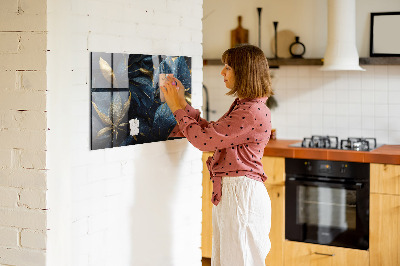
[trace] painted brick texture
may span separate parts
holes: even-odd
[[[202,106],[202,0],[159,0],[151,1],[129,0],[105,1],[73,0],[69,1],[49,1],[47,8],[48,41],[47,46],[47,127],[46,142],[47,146],[46,165],[48,169],[47,186],[48,229],[46,258],[48,265],[68,266],[73,265],[201,265],[201,179],[202,175],[201,152],[196,150],[184,139],[94,151],[90,151],[90,61],[90,52],[100,52],[183,55],[192,57],[192,102],[195,107]]]
[[[189,145],[185,139],[97,151],[89,151],[89,103],[89,55],[90,51],[179,55],[192,56],[192,103],[196,108],[202,105],[202,0],[112,1],[47,1],[3,0],[0,6],[0,91],[0,265],[149,265],[148,257],[152,258],[150,265],[201,265],[200,241],[201,203],[201,153]]]
[[[47,44],[46,21],[46,1],[3,0],[0,4],[0,81],[0,154],[0,265],[45,265],[45,245],[47,221],[46,206],[46,138],[47,123],[46,112],[46,48]]]

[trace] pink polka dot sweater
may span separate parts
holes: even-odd
[[[200,117],[200,111],[188,105],[184,109],[180,109],[174,112],[174,116],[178,122],[179,130],[188,140],[191,144],[202,151],[214,151],[214,155],[208,158],[207,163],[213,185],[213,193],[211,201],[214,205],[218,205],[221,199],[221,181],[224,176],[245,176],[263,182],[267,179],[261,163],[264,150],[270,138],[271,122],[270,111],[266,105],[267,97],[263,98],[235,100],[226,114],[224,114],[217,122],[209,122]],[[178,131],[171,134],[177,135]]]

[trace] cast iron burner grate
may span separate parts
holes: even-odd
[[[322,136],[314,135],[310,138],[304,138],[301,145],[302,147],[313,148],[323,148],[338,149],[338,137],[334,136]]]
[[[348,150],[365,151],[369,151],[376,148],[377,146],[376,138],[347,138],[349,139],[345,139],[341,140],[341,149]]]
[[[339,141],[337,136],[327,136],[313,135],[312,137],[308,137],[304,138],[302,142],[296,144],[290,145],[299,147],[300,146],[306,148],[316,148],[337,149],[347,150],[362,151],[369,151],[377,148],[376,138],[349,137],[349,138],[341,140],[339,146]]]

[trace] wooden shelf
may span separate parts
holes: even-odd
[[[400,65],[400,57],[368,57],[366,58],[360,58],[359,63],[360,61],[360,65]]]
[[[204,66],[209,65],[222,65],[222,63],[220,59],[203,59],[203,64]]]
[[[268,58],[268,62],[270,67],[278,67],[282,65],[322,65],[322,59],[320,58],[277,58],[279,59],[272,58]],[[203,61],[203,65],[222,65],[222,63],[220,59],[204,59]]]
[[[287,65],[323,65],[322,59],[320,58],[279,58],[277,59],[273,58],[269,58],[268,60],[270,67],[277,67]]]
[[[279,59],[272,58],[268,58],[269,66],[272,68],[276,68],[280,66],[309,65],[323,65],[323,58],[277,58]],[[360,65],[400,65],[400,57],[368,57],[359,59]],[[210,65],[208,66],[215,65],[222,65],[221,59],[203,59],[203,65],[205,66]]]

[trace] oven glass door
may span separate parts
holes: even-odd
[[[297,186],[297,192],[298,214],[297,212],[298,223],[311,225],[321,227],[337,228],[338,230],[343,231],[356,228],[356,191],[339,188],[320,187],[308,186]],[[324,244],[332,243],[331,235],[318,234],[318,241]]]
[[[364,193],[362,184],[354,184],[308,181],[286,181],[286,194],[288,202],[286,202],[286,238],[290,240],[345,247],[363,249],[368,249],[368,215],[368,205],[365,209],[365,204],[362,199]]]

